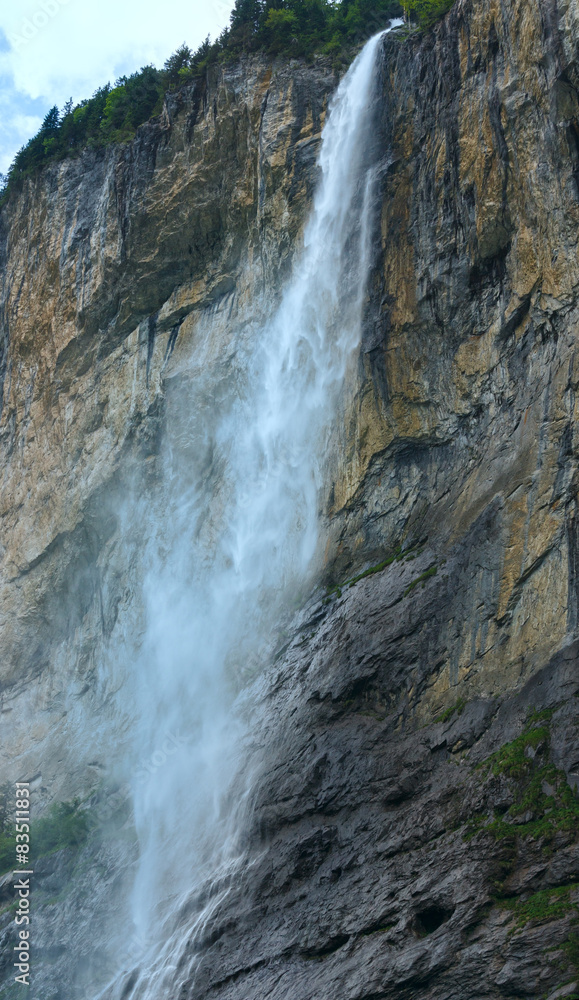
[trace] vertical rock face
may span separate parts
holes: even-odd
[[[575,358],[578,196],[575,133],[577,118],[577,11],[550,3],[459,6],[426,40],[400,47],[387,42],[384,95],[384,128],[390,156],[384,180],[382,214],[383,258],[375,286],[363,359],[364,379],[352,420],[350,459],[336,494],[346,552],[422,533],[436,535],[452,546],[465,542],[486,517],[485,553],[470,555],[469,581],[460,584],[461,611],[449,604],[448,664],[431,690],[434,705],[450,679],[487,693],[521,682],[563,644],[576,626],[575,427]]]
[[[376,239],[361,355],[346,387],[336,435],[342,459],[330,492],[326,597],[314,596],[296,618],[288,646],[250,692],[256,715],[253,747],[260,763],[244,877],[229,889],[201,938],[184,929],[173,992],[183,998],[399,998],[564,997],[577,993],[578,813],[575,791],[579,781],[577,606],[577,380],[579,181],[579,11],[568,0],[461,0],[428,35],[386,39],[382,67],[380,141],[383,151]],[[40,796],[65,798],[95,786],[111,741],[106,722],[115,681],[96,668],[132,603],[139,566],[139,536],[123,530],[121,498],[130,490],[146,492],[159,474],[159,443],[171,393],[195,348],[199,317],[214,310],[216,332],[209,363],[227,363],[226,315],[265,285],[277,288],[287,272],[310,202],[320,130],[335,77],[323,61],[307,67],[254,61],[230,68],[170,99],[161,120],[144,127],[133,144],[52,167],[2,213],[3,403],[1,433],[3,771],[36,778]],[[90,748],[80,745],[87,717],[100,720]],[[46,915],[45,953],[56,944]],[[73,859],[53,860],[53,873]]]
[[[107,751],[97,732],[88,758],[73,719],[94,708],[100,719],[115,679],[100,690],[96,667],[104,647],[132,601],[140,538],[128,535],[122,522],[124,501],[155,482],[168,385],[180,380],[181,358],[191,354],[199,316],[217,311],[214,353],[227,352],[219,317],[261,290],[265,281],[275,287],[288,264],[297,234],[301,231],[315,176],[315,159],[328,95],[336,81],[325,63],[308,67],[272,66],[258,59],[220,72],[204,83],[169,98],[160,120],[142,128],[132,145],[88,154],[50,169],[4,210],[2,222],[2,361],[1,476],[2,570],[0,664],[5,731],[1,753],[5,774],[40,774],[46,794],[57,796],[64,781],[74,793],[86,785],[86,763]]]

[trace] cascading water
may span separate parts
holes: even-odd
[[[249,778],[231,787],[243,725],[231,705],[234,680],[243,680],[271,654],[272,634],[296,598],[314,579],[323,546],[319,510],[329,457],[328,449],[338,394],[360,341],[375,170],[371,139],[376,56],[381,34],[367,43],[336,91],[323,132],[319,162],[320,178],[301,251],[277,307],[262,297],[243,309],[233,299],[199,321],[193,358],[182,389],[169,404],[164,492],[155,519],[158,528],[145,553],[147,625],[135,672],[133,689],[138,709],[136,758],[170,733],[175,750],[145,784],[136,785],[134,806],[141,851],[133,898],[134,923],[153,960],[142,959],[129,984],[125,977],[104,995],[161,1000],[176,985],[180,943],[200,931],[227,889],[227,879],[242,862],[236,837],[251,784]],[[215,357],[215,328],[227,329],[228,353],[222,360]],[[209,904],[189,903],[208,881],[213,886]]]

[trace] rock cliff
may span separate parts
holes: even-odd
[[[167,995],[189,998],[468,1000],[517,996],[531,999],[579,996],[579,830],[577,439],[576,416],[579,258],[579,10],[568,0],[459,0],[444,20],[426,34],[384,40],[377,141],[382,149],[379,215],[360,356],[346,388],[335,433],[340,457],[325,513],[329,536],[323,582],[295,616],[278,656],[249,690],[255,718],[246,758],[260,769],[245,837],[246,864],[199,934],[183,933],[180,959]],[[320,132],[336,76],[328,64],[271,63],[263,58],[212,71],[209,79],[170,98],[160,119],[142,127],[134,143],[53,166],[2,211],[1,632],[2,774],[32,779],[39,803],[92,792],[109,762],[111,703],[119,679],[97,667],[130,610],[139,564],[139,532],[123,530],[122,501],[128,490],[147,494],[159,473],[159,442],[206,310],[217,319],[243,307],[260,284],[280,288],[311,202]],[[39,998],[72,995],[70,941],[85,965],[79,996],[98,980],[106,912],[131,864],[132,848],[121,838],[52,855],[38,866]],[[87,891],[95,896],[90,934],[66,926]],[[202,363],[226,366],[228,343],[219,337]],[[129,971],[118,995],[132,996],[137,976]],[[82,741],[88,718],[96,729],[89,747]],[[55,917],[50,896],[67,896]]]
[[[119,523],[124,497],[155,477],[161,429],[166,415],[167,386],[178,380],[197,330],[197,318],[209,309],[227,313],[233,294],[243,302],[251,285],[279,282],[303,223],[315,177],[315,160],[327,98],[337,81],[326,65],[274,67],[258,59],[212,75],[208,81],[169,97],[161,119],[143,127],[133,144],[92,152],[48,170],[3,211],[1,240],[3,341],[2,362],[2,626],[1,651],[4,723],[2,762],[6,775],[41,772],[41,786],[57,796],[65,780],[69,793],[86,787],[86,762],[70,721],[79,698],[94,703],[100,718],[106,696],[95,690],[95,662],[133,592],[134,546]],[[216,351],[227,350],[216,334]]]

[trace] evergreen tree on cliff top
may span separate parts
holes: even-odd
[[[74,107],[68,102],[61,113],[55,105],[47,114],[38,133],[19,151],[5,179],[3,200],[27,178],[34,175],[47,164],[79,153],[83,150],[131,140],[140,125],[161,112],[165,94],[201,76],[211,64],[233,60],[244,54],[254,52],[308,59],[318,53],[330,56],[341,65],[348,62],[362,43],[405,9],[418,24],[426,26],[448,9],[453,0],[328,0],[236,0],[228,27],[214,43],[207,37],[194,53],[185,42],[167,59],[162,70],[149,66],[98,89],[92,98],[84,100]]]

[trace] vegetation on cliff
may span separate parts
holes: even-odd
[[[482,812],[471,821],[465,835],[470,838],[480,832],[492,835],[495,840],[515,842],[516,838],[532,837],[543,842],[546,849],[552,842],[558,832],[564,831],[576,837],[579,833],[579,799],[575,790],[569,784],[564,771],[556,768],[551,759],[550,749],[552,708],[529,714],[526,725],[518,737],[506,744],[477,767],[487,776],[505,781],[512,791],[512,802],[504,813],[496,812],[492,819]]]
[[[49,163],[77,154],[82,150],[131,140],[139,126],[160,112],[166,93],[200,76],[214,63],[230,61],[253,52],[309,58],[319,52],[340,61],[349,59],[356,46],[382,28],[405,8],[415,20],[424,25],[448,9],[453,0],[365,0],[236,0],[228,27],[212,44],[208,37],[194,53],[185,43],[166,61],[162,70],[149,66],[98,89],[93,96],[74,106],[71,99],[61,111],[56,105],[48,112],[38,133],[19,151],[7,175],[3,198]]]
[[[79,847],[88,836],[89,826],[87,813],[80,808],[80,800],[54,803],[45,815],[32,823],[31,835],[34,857],[39,858],[61,849],[69,847]],[[11,805],[13,798],[13,790],[7,785],[0,787],[0,876],[13,869],[16,863],[16,834]]]
[[[7,784],[0,786],[0,876],[13,868],[15,863],[15,851],[16,843],[14,825],[11,815],[10,809],[10,805],[13,789]]]
[[[401,0],[401,4],[405,11],[412,21],[417,22],[420,27],[428,27],[433,24],[448,11],[453,4],[455,0]]]

